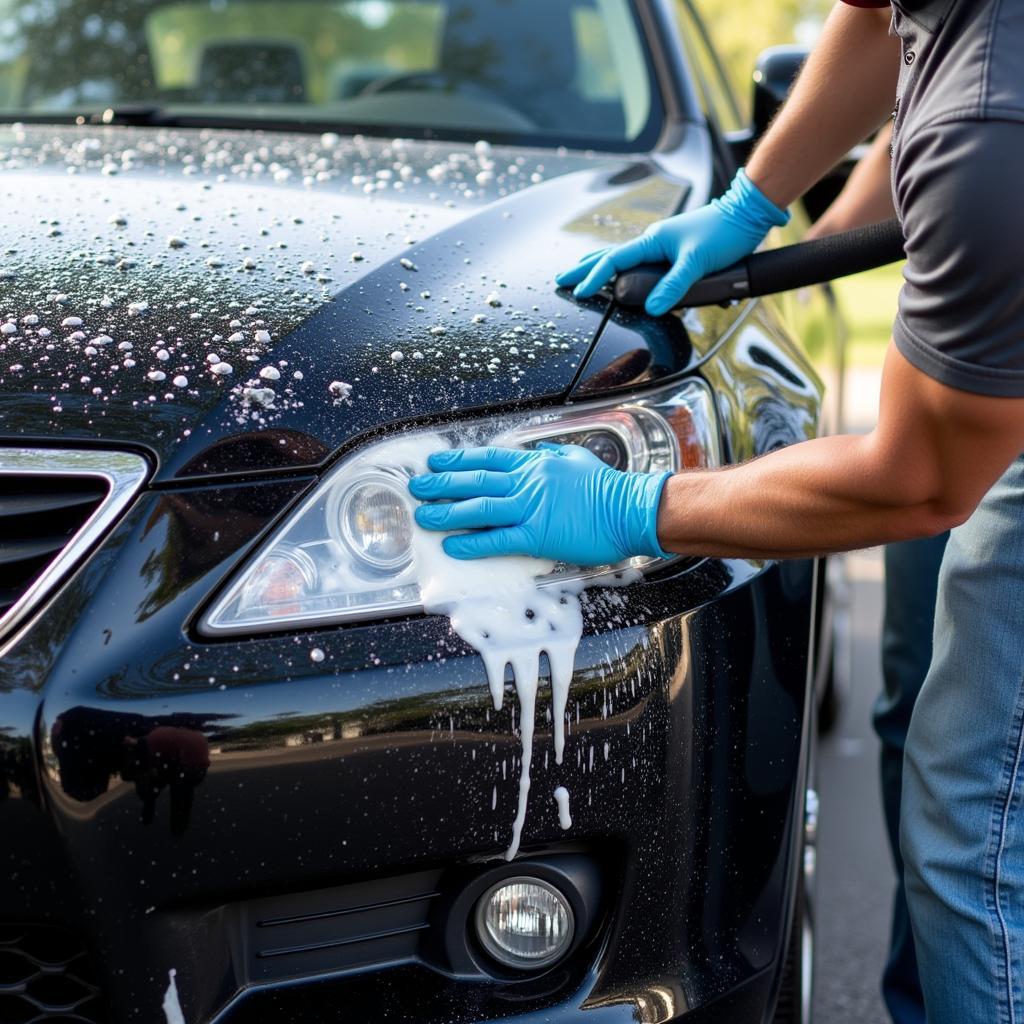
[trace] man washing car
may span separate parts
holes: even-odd
[[[884,546],[884,595],[881,640],[882,691],[873,704],[872,721],[880,742],[879,762],[881,790],[886,828],[896,874],[888,954],[881,981],[882,996],[893,1024],[925,1024],[926,1018],[904,884],[903,862],[899,844],[899,827],[905,745],[914,705],[926,678],[931,659],[938,577],[949,532]],[[890,169],[891,124],[880,131],[866,153],[853,170],[840,195],[805,234],[806,241],[894,217]]]
[[[420,500],[453,499],[451,504],[423,504],[416,518],[427,529],[478,531],[446,538],[445,549],[457,559],[520,553],[592,565],[666,551],[708,556],[801,557],[935,534],[955,526],[941,573],[933,663],[913,717],[907,744],[902,827],[908,894],[930,1024],[1024,1021],[1024,997],[1019,982],[1024,956],[1024,671],[1024,458],[1024,290],[1015,253],[1024,230],[1019,191],[1024,172],[1024,4],[1019,0],[903,0],[892,5],[892,25],[901,42],[901,61],[893,62],[887,12],[838,4],[786,107],[725,195],[706,207],[655,224],[638,239],[586,258],[558,281],[590,296],[619,272],[646,261],[673,264],[648,300],[648,312],[659,316],[673,307],[696,279],[752,252],[790,204],[885,118],[898,91],[893,144],[893,193],[906,238],[908,259],[899,311],[883,373],[878,425],[869,435],[818,438],[721,471],[655,475],[620,473],[580,448],[552,446],[531,452],[484,449],[438,453],[410,488]]]

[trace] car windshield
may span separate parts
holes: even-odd
[[[168,123],[281,122],[282,126],[340,125],[395,134],[508,137],[541,145],[582,144],[631,149],[658,134],[659,112],[648,56],[629,0],[217,0],[165,2],[150,0],[0,0],[0,118],[132,117]]]

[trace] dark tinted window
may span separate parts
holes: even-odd
[[[645,47],[629,0],[293,0],[213,0],[160,3],[147,0],[0,0],[0,114],[101,111],[108,106],[153,105],[169,111],[387,127],[395,132],[427,128],[536,136],[538,141],[586,139],[625,145],[657,131],[657,105]]]

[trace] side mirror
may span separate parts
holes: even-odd
[[[737,165],[744,164],[757,141],[767,129],[771,121],[786,98],[809,52],[808,48],[796,45],[778,45],[762,51],[757,60],[753,74],[752,119],[749,127],[737,132],[728,133],[727,139]]]
[[[809,54],[809,48],[796,45],[780,45],[763,50],[757,60],[753,76],[752,130],[756,139],[762,135],[785,100]]]

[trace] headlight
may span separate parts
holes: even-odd
[[[495,444],[511,447],[531,447],[543,440],[580,444],[616,468],[629,471],[659,471],[720,465],[718,433],[710,391],[703,382],[691,379],[621,403],[592,403],[506,417],[476,420],[434,430],[405,433],[359,451],[332,469],[248,564],[201,621],[200,629],[207,634],[238,634],[410,613],[423,610],[415,554],[419,528],[413,520],[414,501],[407,491],[407,479],[426,470],[426,455],[443,448]],[[540,585],[599,579],[629,567],[642,571],[659,560],[637,558],[616,566],[589,568],[541,563]]]

